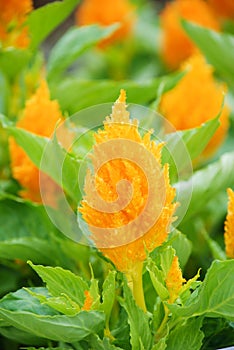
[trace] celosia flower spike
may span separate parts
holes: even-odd
[[[146,250],[151,251],[166,240],[176,205],[173,201],[176,191],[170,186],[167,165],[161,166],[161,149],[163,145],[150,140],[150,131],[143,137],[139,134],[137,121],[129,119],[129,113],[126,109],[125,94],[122,89],[120,96],[113,106],[111,116],[106,118],[103,130],[99,130],[94,136],[96,141],[92,158],[94,174],[89,171],[86,178],[85,191],[86,195],[79,208],[92,233],[92,238],[99,250],[114,263],[118,270],[128,273],[133,270],[137,263],[145,261],[146,255]]]
[[[16,126],[41,136],[50,137],[52,134],[56,125],[63,117],[60,111],[58,102],[56,100],[52,101],[50,99],[50,93],[46,81],[42,81],[36,93],[26,102],[26,106],[23,112],[22,118],[17,122]],[[10,151],[12,175],[21,185],[23,189],[20,193],[22,197],[29,199],[36,202],[41,202],[39,182],[39,171],[29,158],[22,148],[18,146],[14,139],[10,139]],[[48,176],[47,181],[52,183],[48,188],[51,192],[51,201],[52,200],[57,189],[57,187]]]
[[[28,15],[32,9],[32,0],[20,0],[22,1],[14,0],[0,0],[0,40],[2,43],[3,47],[7,47],[12,46],[20,48],[25,48],[29,45],[29,41],[28,28],[25,24]]]
[[[169,68],[176,69],[181,63],[195,52],[196,48],[194,44],[185,33],[181,26],[181,18],[194,22],[203,26],[217,31],[220,27],[218,22],[214,14],[206,2],[202,0],[177,0],[170,2],[168,2],[161,14],[162,40],[162,57]]]
[[[182,65],[181,70],[185,72],[184,76],[173,89],[163,94],[160,104],[159,109],[162,115],[174,126],[176,130],[184,130],[200,126],[203,123],[216,117],[219,113],[223,103],[224,95],[226,91],[226,85],[221,83],[216,82],[213,76],[213,68],[207,63],[202,55],[197,54],[193,56]],[[225,138],[229,123],[228,119],[229,115],[229,108],[224,104],[220,117],[221,124],[206,148],[204,155],[208,156],[213,153]]]
[[[105,46],[110,44],[116,41],[123,40],[131,32],[135,19],[134,7],[132,5],[129,0],[118,0],[113,5],[112,1],[106,0],[84,0],[78,8],[76,15],[76,20],[78,25],[83,25],[98,24],[102,26],[106,26],[110,25],[114,23],[119,23],[120,27],[108,38],[102,41],[100,46]]]
[[[178,257],[176,256],[175,255],[172,261],[171,267],[168,273],[166,280],[166,284],[169,294],[169,303],[173,303],[178,297],[183,284],[186,280],[183,278],[181,269],[180,269]]]
[[[228,211],[225,223],[225,230],[224,237],[226,253],[227,257],[232,258],[233,260],[234,256],[234,192],[233,190],[229,188],[227,191],[229,199],[228,206]]]

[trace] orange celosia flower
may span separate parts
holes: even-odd
[[[223,1],[217,0],[208,0],[209,5],[211,6],[217,16],[221,18],[227,18],[234,19],[234,1],[232,0],[221,0]]]
[[[160,111],[177,130],[182,130],[197,127],[203,123],[217,116],[221,108],[226,88],[225,84],[217,83],[213,76],[213,68],[205,62],[205,59],[200,55],[194,55],[182,65],[182,70],[189,70],[186,74],[173,89],[165,93],[162,97],[159,108]],[[221,124],[205,150],[205,155],[208,155],[214,151],[221,143],[224,139],[228,128],[228,121],[229,111],[226,105],[224,106],[220,118]]]
[[[50,99],[50,93],[46,82],[42,81],[37,91],[26,103],[22,118],[17,122],[16,126],[41,136],[50,137],[53,132],[57,122],[63,118],[59,108],[59,104],[56,100],[52,101]],[[22,197],[29,199],[36,202],[41,202],[39,183],[39,171],[29,158],[22,148],[18,146],[14,139],[10,139],[9,146],[10,146],[11,166],[13,177],[20,183],[23,188],[21,192]],[[51,182],[50,186],[47,186],[51,193],[52,198],[57,188],[54,182],[48,177],[46,181]]]
[[[166,64],[173,69],[177,68],[180,64],[183,61],[193,54],[196,49],[195,46],[182,29],[180,22],[181,18],[194,22],[208,28],[215,30],[219,30],[219,24],[209,6],[202,0],[176,0],[167,4],[161,14],[162,40],[162,56]]]
[[[176,300],[183,285],[183,284],[186,280],[183,278],[181,269],[180,268],[178,258],[177,256],[174,256],[171,266],[166,279],[166,284],[169,294],[169,303],[173,303]]]
[[[32,0],[24,0],[20,1],[16,0],[10,0],[8,1],[4,0],[0,0],[0,39],[4,47],[12,46],[20,48],[26,48],[29,43],[28,28],[25,24],[27,17],[28,13],[32,10]]]
[[[228,212],[225,223],[225,229],[224,238],[226,251],[226,255],[230,258],[234,258],[234,192],[230,188],[227,190],[229,198],[228,208]]]
[[[87,172],[85,187],[86,196],[82,202],[80,210],[92,233],[91,237],[100,251],[113,262],[119,270],[136,277],[132,272],[138,270],[137,275],[141,277],[138,263],[142,263],[146,257],[146,251],[150,252],[166,240],[175,209],[177,203],[172,203],[175,196],[175,190],[170,186],[167,165],[161,166],[161,150],[163,145],[150,140],[150,131],[142,137],[139,132],[137,121],[129,119],[129,113],[126,109],[125,100],[125,92],[121,89],[121,95],[114,105],[111,116],[106,118],[104,125],[104,130],[100,130],[94,135],[96,143],[93,150],[92,161],[95,173]]]
[[[83,293],[85,293],[85,299],[84,304],[82,308],[82,310],[84,310],[89,311],[91,308],[93,301],[93,299],[88,290],[87,290]]]
[[[120,28],[115,31],[110,37],[102,41],[101,46],[104,46],[120,39],[124,39],[131,31],[134,21],[134,8],[128,0],[119,0],[114,2],[114,3],[108,0],[84,0],[79,7],[76,13],[77,24],[82,25],[99,24],[103,26],[107,26],[117,22],[121,23],[120,24]]]

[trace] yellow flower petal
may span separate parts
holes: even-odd
[[[230,258],[234,258],[234,194],[233,190],[229,188],[228,191],[227,189],[229,199],[228,206],[228,211],[225,223],[225,229],[224,238],[226,250],[226,255]]]

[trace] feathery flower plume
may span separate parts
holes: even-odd
[[[228,206],[228,212],[225,223],[225,229],[224,238],[226,251],[226,255],[230,258],[234,259],[234,194],[233,190],[229,188],[228,191],[227,189],[229,199]]]
[[[220,111],[226,89],[226,85],[216,82],[213,76],[213,67],[207,64],[203,56],[198,54],[193,56],[182,65],[181,70],[184,71],[188,71],[185,75],[173,89],[165,93],[162,97],[159,108],[160,112],[177,130],[182,130],[197,127],[203,123],[217,116]],[[228,107],[225,105],[221,113],[220,120],[221,124],[209,143],[204,153],[207,156],[215,151],[224,139],[229,125],[228,121],[229,111]]]
[[[183,278],[181,269],[180,268],[178,258],[177,256],[174,256],[171,266],[166,279],[166,284],[169,294],[169,303],[173,303],[176,300],[183,285],[183,284],[186,280]]]
[[[50,93],[46,81],[42,81],[36,93],[26,102],[26,106],[23,112],[22,118],[17,122],[16,126],[41,136],[50,137],[53,132],[57,122],[63,118],[59,108],[59,104],[56,100],[52,101],[50,99]],[[9,145],[10,147],[11,167],[13,176],[21,185],[23,189],[20,193],[22,197],[29,199],[36,202],[41,202],[39,183],[39,171],[21,147],[11,138],[10,139]],[[53,198],[57,187],[53,181],[48,176],[47,181],[52,183],[47,188],[51,190],[51,198]]]
[[[185,33],[181,26],[180,21],[182,18],[196,23],[208,28],[218,31],[219,29],[219,23],[216,19],[214,14],[207,3],[202,0],[175,0],[175,1],[168,3],[162,12],[160,18],[161,18],[162,38],[162,55],[163,59],[170,69],[177,69],[181,63],[196,51],[196,47],[195,46]]]
[[[0,40],[2,43],[3,47],[7,47],[12,46],[20,48],[27,48],[29,44],[28,28],[25,24],[28,15],[32,9],[32,0],[20,0],[22,1],[14,0],[0,0]]]
[[[114,2],[114,3],[108,0],[84,0],[79,7],[76,13],[76,20],[78,25],[88,25],[97,23],[103,26],[107,26],[117,22],[120,23],[120,28],[115,31],[110,37],[102,41],[101,44],[102,47],[122,39],[122,40],[131,32],[133,25],[135,19],[134,8],[131,3],[127,0],[119,0]]]
[[[217,17],[225,19],[234,19],[234,1],[232,0],[221,0],[223,1],[217,0],[208,0],[208,4],[211,6]]]
[[[111,116],[106,118],[103,130],[99,130],[94,136],[96,143],[93,149],[92,161],[94,169],[94,175],[89,170],[86,176],[85,189],[86,195],[79,209],[88,225],[91,232],[91,237],[99,250],[114,263],[117,269],[126,273],[129,282],[132,286],[134,296],[143,309],[141,286],[141,275],[143,262],[146,257],[146,251],[150,252],[155,248],[163,243],[167,238],[169,229],[176,206],[173,202],[176,190],[169,185],[168,165],[161,166],[161,151],[163,144],[157,144],[149,139],[152,132],[148,132],[142,137],[139,132],[137,120],[131,120],[126,109],[125,96],[125,91],[121,90],[120,96],[113,106]]]

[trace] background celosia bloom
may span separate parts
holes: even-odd
[[[146,257],[146,251],[151,251],[166,240],[176,205],[173,201],[176,191],[170,186],[168,174],[168,165],[161,166],[161,151],[162,145],[150,140],[150,132],[146,133],[142,138],[139,132],[137,121],[129,119],[129,114],[126,110],[124,91],[114,105],[111,116],[106,118],[103,130],[99,130],[95,135],[96,146],[94,146],[92,160],[94,167],[95,173],[88,172],[86,177],[85,190],[86,195],[81,204],[80,210],[92,233],[92,238],[99,250],[114,263],[118,270],[131,274],[138,262],[143,262]],[[95,196],[95,188],[104,203],[99,203]],[[118,193],[118,185],[122,186],[122,194]],[[147,159],[152,163],[152,167],[147,163]],[[99,167],[99,160],[103,157],[101,164]],[[129,182],[132,186],[129,192]],[[113,210],[109,208],[114,203]],[[120,183],[124,179],[127,183]]]
[[[196,49],[195,46],[182,29],[180,22],[182,18],[196,23],[208,28],[215,30],[219,30],[219,24],[214,14],[207,3],[202,0],[176,0],[166,5],[160,16],[162,33],[162,58],[169,67],[173,69],[177,68],[180,64],[183,61],[193,54]]]
[[[76,13],[77,24],[80,25],[99,24],[103,26],[107,26],[119,22],[121,27],[115,31],[109,38],[102,41],[100,46],[104,46],[118,40],[124,39],[131,31],[135,19],[134,8],[131,3],[127,0],[119,0],[114,2],[107,0],[84,0],[79,7]]]
[[[197,127],[208,120],[216,117],[220,111],[223,102],[226,85],[216,82],[213,76],[213,70],[212,66],[208,65],[205,60],[201,55],[198,54],[193,56],[183,64],[181,69],[189,71],[186,74],[173,89],[165,93],[162,97],[159,108],[160,111],[177,130],[182,130]],[[208,155],[214,151],[223,141],[228,128],[228,123],[229,109],[225,105],[220,116],[220,120],[221,124],[205,150],[206,155]]]
[[[12,46],[20,48],[26,48],[29,44],[29,40],[28,29],[25,24],[27,17],[28,13],[32,10],[32,0],[20,0],[22,1],[14,0],[0,0],[0,40],[4,47]]]
[[[22,118],[17,123],[17,127],[21,128],[41,136],[50,137],[53,132],[57,122],[63,118],[59,108],[59,104],[56,100],[52,101],[50,99],[50,93],[46,82],[42,81],[36,93],[26,102],[26,106],[23,112]],[[24,189],[20,192],[23,197],[39,203],[41,200],[39,182],[39,171],[29,158],[22,148],[12,139],[10,139],[10,151],[12,175],[20,184]],[[51,192],[52,198],[57,187],[48,176],[47,181],[51,182],[48,188]]]
[[[230,258],[234,259],[234,194],[233,190],[229,188],[228,191],[227,189],[229,199],[228,206],[228,212],[225,223],[225,229],[224,238],[226,251],[226,255]]]
[[[232,0],[221,0],[223,1],[217,0],[208,0],[208,2],[214,11],[217,17],[226,18],[234,19],[234,1]]]

